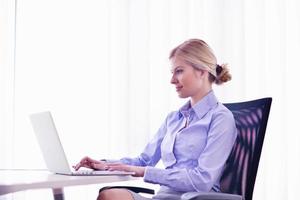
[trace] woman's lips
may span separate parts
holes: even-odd
[[[184,86],[176,86],[176,91],[180,91],[183,87]]]

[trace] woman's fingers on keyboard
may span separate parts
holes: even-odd
[[[82,166],[81,162],[80,162],[72,167],[76,170],[78,170],[81,166],[82,168]]]
[[[83,158],[80,160],[81,161],[72,167],[76,170],[78,170],[81,166],[82,168],[84,164],[85,164],[88,157],[87,156]]]
[[[85,167],[95,169],[101,169],[101,170],[105,169],[104,163],[106,162],[96,160],[91,158],[87,156],[86,156],[84,157],[83,157],[79,163],[73,166],[74,169],[77,170],[82,167]]]
[[[89,164],[91,159],[87,156],[86,156],[82,158],[79,163],[72,167],[76,170],[77,170],[82,167],[87,167],[91,164]]]

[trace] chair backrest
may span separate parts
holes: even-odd
[[[231,110],[234,116],[238,133],[237,138],[231,153],[226,163],[221,179],[221,191],[223,192],[242,195],[245,200],[252,200],[252,196],[257,172],[260,157],[267,124],[269,114],[272,100],[272,98],[264,98],[251,101],[236,103],[223,104],[230,110]]]

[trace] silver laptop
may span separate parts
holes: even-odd
[[[68,175],[85,175],[83,176],[92,175],[96,176],[107,175],[133,175],[133,172],[116,171],[94,170],[80,170],[76,171],[72,169],[69,165],[64,151],[57,132],[51,113],[49,111],[37,113],[30,115],[30,119],[36,136],[46,164],[48,170],[54,173]]]

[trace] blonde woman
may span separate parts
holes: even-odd
[[[220,192],[220,187],[219,183],[222,170],[234,144],[237,134],[234,119],[232,113],[218,101],[212,89],[212,84],[221,84],[230,80],[231,76],[226,65],[219,65],[215,56],[212,50],[203,40],[197,39],[189,39],[172,50],[169,57],[171,64],[171,70],[172,76],[170,81],[174,86],[180,98],[190,98],[181,108],[169,114],[153,138],[146,146],[143,152],[137,158],[122,158],[118,162],[100,161],[95,160],[88,157],[83,158],[75,167],[76,171],[82,166],[95,169],[120,170],[135,172],[135,176],[142,177],[145,182],[161,185],[160,189],[157,194],[152,197],[152,199],[179,199],[182,194],[186,192],[204,191],[205,192]],[[131,191],[124,189],[108,189],[99,193],[98,200],[109,200],[113,199],[132,200],[140,200],[149,199]],[[163,169],[154,167],[161,158],[165,168]]]

